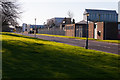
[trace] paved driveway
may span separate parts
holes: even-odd
[[[92,40],[89,40],[89,49],[91,49],[105,52],[111,53],[118,54],[120,50],[120,48],[119,44],[114,43],[100,42]],[[85,47],[85,40],[73,39],[67,38],[53,37],[49,36],[37,35],[37,39],[38,38],[42,39],[56,42],[63,43],[75,46]],[[34,37],[34,35],[32,34],[22,34],[24,35]]]

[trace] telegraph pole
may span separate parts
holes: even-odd
[[[36,37],[36,17],[35,19],[35,31],[34,29],[35,39]]]

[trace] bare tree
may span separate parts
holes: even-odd
[[[73,13],[69,10],[67,14],[68,14],[68,15],[72,20],[73,16]]]
[[[16,26],[18,24],[17,19],[18,19],[21,12],[18,10],[20,9],[19,4],[17,4],[16,0],[12,1],[14,0],[0,0],[0,4],[2,13],[2,26],[7,25],[11,25]]]

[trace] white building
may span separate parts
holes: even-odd
[[[22,29],[23,32],[26,31],[27,27],[27,24],[25,23],[23,23],[22,27],[23,31]]]

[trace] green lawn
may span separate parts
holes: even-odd
[[[74,78],[82,78],[82,80],[88,79],[89,80],[94,80],[98,79],[103,80],[101,79],[110,80],[117,80],[119,77],[120,72],[119,68],[120,62],[120,56],[115,54],[108,53],[92,50],[87,50],[83,48],[75,46],[67,45],[68,44],[59,43],[43,40],[33,38],[12,33],[4,33],[6,32],[2,33],[2,48],[2,53],[3,65],[2,63],[3,69],[3,78],[27,78],[31,79],[38,78],[42,79],[47,78],[54,80],[54,78],[59,78],[57,79],[65,78],[65,80],[67,79]]]
[[[86,38],[84,37],[74,37],[66,36],[56,35],[44,34],[36,34],[38,35],[51,36],[56,37],[69,38],[73,38],[86,40]],[[89,38],[89,40],[93,40],[103,42],[116,43],[120,43],[120,40],[101,40]]]

